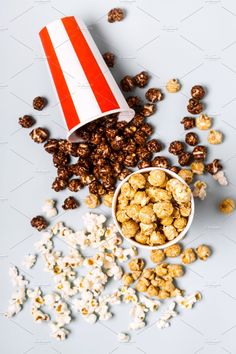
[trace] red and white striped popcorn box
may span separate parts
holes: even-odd
[[[83,21],[72,16],[62,18],[51,23],[44,27],[39,33],[49,66],[65,119],[68,130],[68,139],[73,142],[80,140],[76,132],[79,128],[88,123],[101,117],[114,113],[119,113],[119,120],[124,120],[129,121],[134,117],[134,112],[128,105],[125,99],[104,60],[86,26]]]

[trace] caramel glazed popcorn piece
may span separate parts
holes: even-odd
[[[116,212],[116,217],[121,226],[121,230],[125,237],[133,239],[137,242],[146,245],[152,246],[164,244],[174,239],[183,231],[187,224],[189,216],[191,212],[191,192],[190,188],[178,180],[170,176],[161,170],[153,170],[149,173],[136,173],[132,175],[127,182],[122,185],[118,197]],[[154,252],[153,257],[159,257],[159,262],[164,259],[161,252]]]

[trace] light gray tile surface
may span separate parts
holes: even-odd
[[[21,264],[24,255],[33,250],[33,245],[40,237],[30,226],[30,218],[39,213],[44,200],[49,197],[56,198],[59,205],[67,193],[56,194],[50,188],[54,173],[49,156],[43,152],[43,148],[29,140],[28,131],[19,128],[17,123],[18,117],[24,114],[33,114],[37,120],[38,125],[48,127],[54,137],[65,137],[65,126],[50,79],[39,41],[38,32],[46,23],[65,15],[80,15],[91,28],[95,40],[102,52],[109,50],[116,54],[117,62],[113,72],[118,81],[124,74],[134,74],[145,68],[152,76],[150,86],[164,87],[167,80],[175,76],[180,78],[183,86],[181,92],[175,95],[166,95],[166,99],[158,105],[158,111],[150,120],[155,127],[155,136],[167,144],[173,139],[185,137],[179,121],[186,113],[186,104],[191,86],[197,83],[205,85],[208,90],[206,98],[207,112],[214,117],[214,128],[222,130],[225,136],[224,144],[210,148],[209,160],[221,157],[230,182],[229,186],[220,188],[211,178],[205,178],[209,182],[208,199],[196,203],[196,216],[192,227],[183,244],[195,246],[203,242],[212,246],[214,254],[207,263],[198,262],[189,268],[185,277],[178,283],[189,291],[202,290],[204,300],[191,311],[182,311],[169,329],[160,332],[153,324],[157,318],[150,315],[146,329],[132,335],[131,344],[121,344],[117,342],[115,333],[125,329],[128,324],[128,306],[117,307],[114,318],[108,322],[89,327],[80,317],[70,325],[72,333],[67,341],[59,344],[50,338],[48,328],[33,323],[29,306],[15,318],[8,320],[0,315],[0,354],[46,353],[95,354],[127,354],[153,353],[210,354],[236,353],[235,337],[236,333],[236,284],[235,280],[236,258],[235,214],[227,217],[217,212],[217,204],[222,197],[229,196],[236,197],[236,153],[236,125],[235,120],[236,98],[236,2],[232,0],[181,1],[139,0],[110,1],[106,0],[69,1],[57,0],[7,0],[1,2],[0,31],[1,50],[0,61],[1,130],[0,135],[1,167],[0,182],[0,215],[1,220],[0,273],[0,313],[4,312],[12,290],[8,276],[9,264]],[[41,260],[30,273],[29,278],[33,284],[39,284],[46,291],[51,280],[42,270]],[[106,14],[109,9],[116,6],[124,7],[127,11],[126,19],[122,23],[110,24],[106,21]],[[82,205],[79,210],[69,212],[61,218],[76,228],[81,223],[81,216],[86,209]],[[45,95],[50,101],[46,109],[38,113],[32,110],[31,101],[37,95]],[[206,144],[207,132],[202,132],[201,142]],[[109,209],[101,207],[104,212],[109,216]],[[78,197],[82,203],[85,192]],[[147,258],[147,252],[140,253]],[[168,155],[166,147],[164,153]]]

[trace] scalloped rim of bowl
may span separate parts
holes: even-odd
[[[177,179],[181,182],[189,187],[187,183],[178,175],[172,171],[169,170],[164,168],[156,167],[150,167],[142,169],[141,169],[132,173],[125,178],[118,186],[115,191],[112,204],[112,216],[115,224],[119,232],[123,237],[125,239],[130,243],[135,246],[138,247],[145,249],[153,250],[164,249],[175,244],[184,238],[184,237],[190,228],[191,225],[193,220],[195,208],[193,195],[191,192],[191,212],[188,218],[188,221],[186,226],[182,232],[174,239],[162,245],[154,246],[144,245],[134,240],[127,237],[123,234],[119,223],[116,218],[116,208],[118,196],[120,192],[120,190],[123,184],[127,182],[132,175],[139,173],[144,173],[149,172],[153,170],[161,170],[165,172],[167,174]]]

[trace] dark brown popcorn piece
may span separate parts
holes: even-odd
[[[153,133],[153,129],[151,125],[147,123],[145,123],[141,125],[139,129],[145,133],[145,134],[149,136],[150,135]]]
[[[184,117],[181,122],[181,124],[185,125],[184,126],[184,129],[187,130],[194,128],[196,125],[196,121],[194,117]]]
[[[152,103],[148,103],[144,104],[144,105],[140,112],[144,117],[148,117],[155,113],[156,111],[156,105]]]
[[[142,160],[144,161],[140,161],[138,164],[138,168],[140,169],[147,168],[151,166],[151,162],[148,160]]]
[[[71,197],[68,197],[65,199],[63,204],[62,207],[64,210],[75,209],[78,207],[78,203],[74,197],[70,196]]]
[[[42,230],[47,228],[48,224],[44,217],[39,215],[40,216],[33,217],[31,221],[31,226],[35,228],[39,231],[43,231]]]
[[[107,175],[111,175],[112,173],[112,168],[110,164],[108,163],[101,165],[99,169],[100,173],[100,176]]]
[[[199,100],[201,99],[205,96],[205,92],[204,88],[200,85],[196,85],[192,87],[191,92],[191,96],[195,99]]]
[[[184,150],[184,144],[180,141],[174,141],[172,142],[171,142],[168,150],[171,154],[178,155],[180,155]]]
[[[70,165],[69,167],[71,172],[72,172],[72,174],[76,176],[80,176],[84,174],[84,173],[88,173],[89,171],[89,167],[87,167],[87,166],[83,164],[79,161],[78,163]]]
[[[133,125],[128,125],[130,126],[125,127],[124,132],[124,136],[127,137],[132,137],[135,133],[137,131],[137,127]]]
[[[207,148],[205,146],[199,145],[197,146],[195,146],[192,153],[195,160],[205,160],[207,153]]]
[[[88,185],[97,179],[95,177],[93,174],[86,173],[82,173],[84,174],[81,174],[80,179],[81,177],[81,181],[83,185]]]
[[[173,166],[169,168],[170,170],[171,171],[177,174],[178,174],[178,173],[180,170],[181,169],[177,166]]]
[[[131,124],[137,127],[141,126],[145,121],[145,117],[140,114],[136,114],[132,120],[131,120],[130,124]]]
[[[198,114],[202,112],[204,108],[202,103],[199,100],[192,98],[189,101],[189,103],[187,107],[188,112],[192,114]]]
[[[99,132],[96,132],[92,133],[90,138],[89,140],[91,144],[97,145],[101,143],[103,139],[103,133]]]
[[[84,158],[89,156],[91,151],[90,148],[89,144],[85,143],[79,143],[78,147],[77,148],[77,152],[79,156],[84,157]]]
[[[110,114],[109,116],[105,117],[104,122],[104,126],[107,128],[115,127],[118,121],[118,114],[116,113],[114,114]]]
[[[68,166],[59,166],[57,172],[58,177],[61,179],[63,179],[68,180],[72,175],[72,173]]]
[[[104,166],[107,162],[107,160],[103,158],[98,158],[96,161],[96,166],[94,167],[98,166],[96,167]]]
[[[131,96],[126,99],[126,100],[129,106],[129,107],[134,109],[140,106],[141,102],[141,99],[137,96]]]
[[[117,131],[123,132],[123,131],[128,124],[126,121],[120,121],[116,123],[116,128],[119,130]]]
[[[57,152],[58,152],[59,144],[57,139],[50,139],[44,144],[44,148],[47,153],[53,154]]]
[[[33,141],[37,143],[42,143],[46,141],[48,139],[49,135],[48,131],[44,128],[38,127],[40,128],[36,128],[31,131],[30,135]]]
[[[113,170],[114,176],[117,177],[121,172],[123,168],[123,165],[117,161],[113,163],[112,162],[111,166]]]
[[[103,54],[103,58],[106,63],[108,67],[113,67],[114,65],[115,60],[115,56],[114,54],[110,52],[107,52]]]
[[[110,127],[112,128],[106,128],[105,131],[106,136],[108,140],[111,140],[115,138],[115,137],[118,133],[118,129],[114,128]]]
[[[114,190],[115,182],[115,180],[113,176],[109,175],[105,175],[101,177],[101,182],[104,188],[109,191],[112,190]]]
[[[75,132],[77,136],[81,139],[85,141],[89,141],[90,139],[90,132],[88,131],[84,128],[79,128],[81,129],[76,130],[76,132]]]
[[[211,175],[215,175],[218,171],[222,170],[223,167],[222,166],[219,159],[214,159],[212,163],[207,164],[205,167],[207,172],[211,174]]]
[[[81,181],[79,180],[81,179],[71,179],[68,184],[68,189],[73,192],[78,192],[81,188],[82,190],[83,185]]]
[[[60,177],[56,177],[53,183],[52,184],[52,189],[57,192],[58,192],[65,189],[66,188],[68,184],[67,180],[59,178]]]
[[[147,72],[143,71],[134,76],[134,79],[135,85],[141,88],[145,87],[147,84],[149,80],[149,76]]]
[[[143,146],[139,146],[136,151],[137,155],[140,161],[141,160],[150,160],[152,157],[152,153],[146,148],[148,147]]]
[[[70,154],[72,147],[72,143],[69,141],[65,139],[61,139],[58,141],[58,145],[59,151],[65,154]]]
[[[121,152],[115,152],[110,155],[110,161],[115,162],[123,163],[125,157],[123,151]]]
[[[199,143],[199,139],[197,134],[193,132],[188,132],[190,133],[187,133],[185,137],[185,141],[188,145],[193,146],[197,145]]]
[[[156,156],[152,161],[151,163],[152,167],[159,167],[168,169],[170,165],[169,161],[166,157],[160,156]]]
[[[147,135],[147,134],[140,130],[136,131],[136,132],[134,136],[134,141],[139,145],[144,145],[146,141],[148,136]]]
[[[24,116],[19,118],[19,121],[18,121],[20,125],[24,128],[29,128],[35,124],[35,119],[32,117],[28,115],[24,115]]]
[[[136,166],[138,162],[138,158],[136,154],[134,153],[127,155],[124,160],[124,165],[127,167],[134,167]]]
[[[80,157],[78,160],[77,164],[80,166],[85,168],[85,170],[89,170],[91,166],[91,160],[88,158],[84,158]]]
[[[127,168],[123,168],[125,169],[122,169],[121,173],[118,175],[118,179],[121,181],[123,180],[133,172],[129,169]]]
[[[127,143],[124,146],[122,150],[125,152],[130,153],[134,153],[136,151],[137,147],[136,143],[133,139],[129,139]],[[124,158],[122,161],[123,163]]]
[[[179,156],[178,161],[181,166],[186,166],[190,165],[192,158],[192,154],[188,152],[182,152]]]
[[[43,97],[38,96],[34,98],[33,101],[33,107],[35,110],[39,110],[39,111],[43,110],[43,109],[46,105],[47,104],[47,100]]]
[[[113,23],[117,21],[122,21],[124,18],[124,11],[120,8],[115,8],[111,9],[108,13],[108,22]]]
[[[153,153],[158,152],[160,152],[162,149],[162,144],[157,139],[153,139],[149,141],[146,144],[147,149],[151,152]]]
[[[102,192],[101,187],[104,191],[104,193],[106,192],[104,188],[101,184],[101,183],[97,181],[93,181],[93,182],[89,184],[89,192],[92,194],[99,195],[99,190],[101,194]]]
[[[118,151],[122,149],[124,147],[125,143],[125,139],[124,137],[120,135],[116,135],[114,139],[111,142],[111,146],[113,150],[118,150]]]
[[[162,100],[164,96],[160,89],[154,88],[150,88],[146,93],[145,95],[146,99],[152,103],[155,103]]]
[[[74,157],[78,157],[79,156],[77,150],[79,144],[77,143],[72,143],[70,149],[69,154],[70,152],[70,155]]]
[[[53,163],[55,167],[64,166],[68,164],[69,162],[69,156],[64,154],[63,152],[59,151],[53,155]]]
[[[97,146],[95,150],[96,154],[98,154],[98,156],[105,158],[109,158],[109,157],[111,153],[111,149],[109,145],[104,142],[103,144],[103,142]]]
[[[124,92],[128,92],[133,90],[135,86],[134,83],[134,81],[132,77],[128,75],[126,75],[120,82],[121,87]]]

